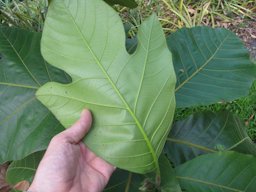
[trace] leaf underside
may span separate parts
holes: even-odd
[[[17,160],[23,158],[31,153],[45,149],[53,136],[63,130],[62,126],[55,118],[48,109],[39,102],[35,97],[35,93],[40,86],[52,80],[62,82],[69,82],[63,72],[52,67],[45,62],[40,53],[40,45],[41,33],[34,33],[14,28],[0,26],[0,133],[0,163],[13,160]]]
[[[125,35],[122,23],[117,13],[101,0],[54,0],[51,4],[46,20],[42,40],[42,54],[47,61],[56,67],[62,69],[72,77],[73,83],[66,85],[55,83],[48,83],[37,92],[37,98],[52,111],[59,121],[66,127],[71,126],[78,118],[83,108],[88,108],[92,111],[94,119],[92,128],[85,141],[91,150],[104,159],[118,167],[139,173],[144,173],[159,169],[158,158],[161,152],[171,125],[175,106],[174,90],[176,81],[171,55],[167,47],[165,37],[160,24],[154,14],[140,26],[138,34],[139,44],[135,53],[131,55],[127,53],[125,46]]]

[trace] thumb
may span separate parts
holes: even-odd
[[[75,144],[80,142],[84,137],[89,130],[91,126],[92,121],[92,117],[90,111],[86,109],[82,111],[80,118],[75,124],[61,133],[61,137],[63,137],[68,140],[67,141],[71,143],[75,143]]]

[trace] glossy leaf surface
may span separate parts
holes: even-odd
[[[172,57],[167,47],[165,37],[160,24],[156,16],[152,16],[140,26],[138,34],[139,44],[135,53],[131,55],[127,53],[125,46],[125,35],[123,25],[118,14],[101,0],[78,0],[72,1],[64,0],[54,0],[49,9],[44,29],[42,41],[42,54],[49,63],[67,72],[72,77],[73,83],[66,85],[55,83],[49,83],[41,88],[37,93],[37,98],[50,109],[65,127],[72,125],[78,118],[83,108],[88,108],[92,111],[94,118],[93,126],[85,140],[86,144],[98,155],[118,167],[139,173],[145,173],[155,170],[159,171],[158,159],[163,147],[171,125],[175,106],[174,90],[176,81],[175,75],[172,65]]]
[[[21,159],[33,152],[45,149],[47,146],[52,136],[63,130],[62,126],[55,118],[48,109],[41,104],[35,97],[35,93],[40,86],[51,80],[62,82],[67,82],[66,76],[60,71],[47,64],[43,59],[40,53],[40,45],[41,33],[35,33],[13,28],[0,27],[0,133],[0,163],[8,161]]]
[[[248,93],[253,81],[256,79],[256,67],[249,59],[249,54],[247,49],[243,45],[241,40],[233,33],[225,29],[214,29],[206,27],[197,27],[189,29],[186,28],[179,30],[167,38],[168,45],[173,55],[173,61],[175,70],[177,77],[176,93],[177,103],[177,107],[188,107],[200,105],[206,105],[223,101],[231,101],[242,96],[246,96]]]
[[[36,170],[43,156],[44,152],[36,152],[21,160],[15,161],[12,162],[8,168],[6,176],[6,179],[8,183],[14,185],[21,181],[25,180],[31,183],[33,179],[36,172]]]
[[[182,188],[189,192],[226,192],[254,192],[256,188],[256,156],[242,154],[235,152],[219,152],[217,153],[203,155],[192,160],[176,168],[177,177],[179,180]]]
[[[252,140],[248,137],[245,127],[241,121],[238,117],[228,112],[220,112],[216,113],[210,112],[206,112],[202,113],[198,113],[190,116],[186,119],[175,123],[168,137],[165,149],[170,159],[176,166],[200,155],[211,152],[227,150],[234,150],[243,153],[252,154],[256,155],[256,147]]]

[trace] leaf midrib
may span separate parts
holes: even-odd
[[[16,87],[29,89],[33,89],[38,90],[38,87],[36,87],[28,85],[17,84],[5,82],[0,82],[0,85],[12,87]]]
[[[20,169],[30,171],[36,172],[36,168],[24,167],[20,166],[18,167],[12,167],[8,168],[8,171],[15,171],[16,169]]]
[[[66,5],[64,3],[64,7],[71,19],[77,31],[81,36],[84,43],[90,52],[98,66],[102,72],[107,78],[109,82],[114,90],[116,92],[128,111],[134,120],[142,135],[145,140],[146,143],[153,158],[154,163],[158,174],[160,173],[160,167],[159,169],[158,159],[154,150],[150,142],[148,137],[145,132],[142,126],[129,105],[117,88],[113,81],[108,74],[101,64],[101,63],[96,55],[89,45],[89,44],[83,34],[79,27],[77,25],[73,16]]]
[[[197,70],[196,69],[194,73],[193,73],[175,89],[175,92],[179,91],[184,85],[200,72],[206,67],[215,56],[220,49],[224,43],[228,38],[229,37],[227,34],[226,36],[216,49],[212,56]]]

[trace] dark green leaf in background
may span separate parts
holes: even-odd
[[[0,27],[0,101],[0,163],[1,163],[11,160],[17,160],[25,157],[33,152],[45,149],[52,137],[63,129],[59,122],[55,118],[48,109],[41,104],[35,97],[35,93],[40,86],[49,81],[57,81],[65,83],[67,79],[63,72],[48,65],[43,59],[40,53],[40,44],[41,34],[8,27]]]
[[[187,192],[255,192],[256,186],[256,156],[242,154],[235,152],[219,152],[217,153],[209,154],[200,156],[188,162],[177,167],[176,170],[177,177],[180,182],[182,188]]]
[[[122,191],[129,192],[134,192],[139,191],[139,189],[143,183],[143,181],[147,178],[143,175],[141,175],[118,169],[113,173],[113,174],[111,177],[109,182],[104,191],[105,192],[124,192]]]
[[[176,166],[189,160],[197,156],[205,153],[214,152],[220,150],[235,150],[239,152],[245,153],[252,154],[256,155],[256,146],[249,137],[246,132],[245,127],[239,118],[231,113],[227,112],[221,112],[217,113],[209,112],[202,113],[198,113],[190,116],[187,119],[179,121],[174,124],[170,134],[169,135],[165,147],[165,151],[170,159]]]
[[[118,167],[139,173],[155,171],[159,172],[158,158],[162,150],[171,125],[175,108],[175,101],[174,92],[176,80],[172,62],[172,58],[167,46],[165,37],[157,17],[153,15],[139,27],[138,38],[140,43],[134,54],[128,54],[125,47],[125,34],[122,22],[118,14],[110,7],[100,0],[53,0],[50,6],[46,20],[42,40],[42,53],[45,59],[53,65],[66,71],[72,77],[73,83],[66,85],[55,83],[49,83],[40,88],[36,97],[50,109],[65,127],[72,125],[79,117],[82,110],[87,107],[92,111],[94,119],[92,128],[86,137],[85,141],[89,148],[99,156]]]
[[[12,162],[8,168],[6,176],[6,181],[10,184],[14,185],[21,181],[25,180],[31,183],[35,174],[37,168],[43,156],[44,152],[45,151],[41,152],[37,152],[32,154],[25,158],[21,160],[15,161]]]
[[[177,107],[188,107],[200,105],[206,105],[223,101],[231,101],[242,96],[246,96],[248,93],[253,81],[256,79],[256,67],[249,59],[249,54],[247,49],[243,45],[242,41],[233,33],[225,29],[214,29],[207,27],[196,27],[191,29],[186,28],[179,30],[168,37],[167,38],[168,45],[173,55],[173,61],[177,79],[176,91]]]
[[[155,179],[153,174],[141,175],[124,171],[119,169],[115,171],[110,180],[109,183],[105,189],[104,192],[135,192],[140,191],[151,192],[155,192],[158,187],[158,191],[165,192],[181,192],[181,190],[177,179],[176,178],[175,170],[172,167],[168,159],[163,155],[161,155],[159,159],[160,168],[161,172],[161,183],[159,187],[156,186]]]
[[[133,0],[103,0],[106,2],[111,5],[117,4],[131,8],[133,8],[137,7],[137,3]]]
[[[176,173],[169,161],[164,155],[161,155],[159,161],[161,172],[161,192],[181,192],[181,189],[178,181],[176,178]]]

